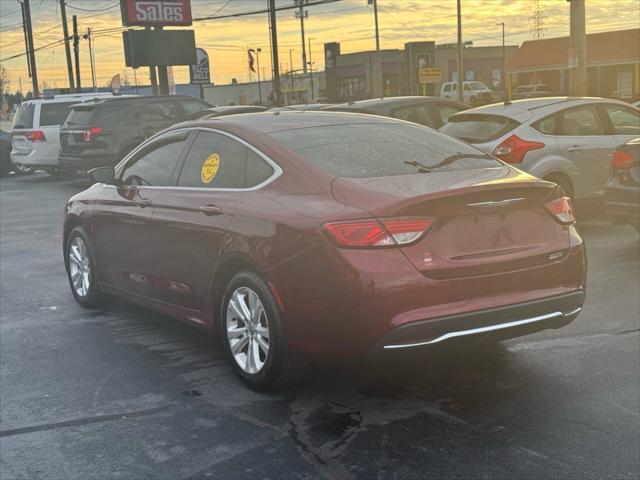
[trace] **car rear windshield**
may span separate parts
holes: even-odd
[[[496,139],[515,128],[520,123],[510,118],[497,115],[471,114],[460,114],[449,118],[448,123],[443,126],[440,130],[445,133],[471,143],[479,143],[488,142]]]
[[[83,107],[72,108],[66,120],[65,125],[67,126],[71,126],[88,125],[93,115],[95,108],[82,106]]]
[[[425,173],[432,170],[453,170],[483,168],[501,166],[500,162],[477,149],[445,135],[424,127],[405,124],[361,124],[355,124],[302,128],[271,133],[271,136],[301,157],[323,170],[340,177],[360,178],[381,177],[420,173]]]
[[[63,124],[70,110],[70,106],[77,102],[66,102],[62,103],[44,103],[41,105],[40,120],[40,126],[57,126]]]
[[[15,115],[14,119],[13,128],[16,129],[33,128],[33,122],[35,106],[31,103],[22,103],[18,109]]]

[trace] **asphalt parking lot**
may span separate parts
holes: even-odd
[[[86,312],[74,302],[66,280],[61,252],[62,207],[66,198],[88,185],[83,179],[57,180],[42,174],[0,179],[0,475],[1,479],[269,479],[580,478],[632,479],[640,476],[640,287],[639,236],[632,227],[614,226],[602,218],[589,218],[580,225],[588,248],[589,276],[586,308],[572,325],[495,345],[430,353],[374,366],[338,362],[317,365],[296,389],[267,395],[246,390],[229,367],[216,340],[181,323],[124,302],[116,302],[110,310]]]

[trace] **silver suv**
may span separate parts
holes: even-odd
[[[610,154],[620,145],[640,135],[640,110],[621,101],[599,98],[584,98],[552,97],[547,98],[519,100],[511,103],[488,105],[452,115],[441,131],[470,143],[508,163],[512,164],[534,175],[554,182],[562,186],[567,194],[577,199],[602,198],[608,175]]]

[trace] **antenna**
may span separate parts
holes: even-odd
[[[545,30],[544,26],[545,14],[543,0],[533,0],[532,8],[533,12],[529,19],[531,27],[531,35],[534,39],[539,40],[544,37]]]

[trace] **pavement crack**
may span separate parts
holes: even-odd
[[[52,430],[62,428],[108,422],[153,415],[159,413],[172,409],[177,405],[171,404],[150,409],[106,415],[102,415],[91,417],[46,424],[0,431],[0,437],[5,437],[22,434],[43,431]]]

